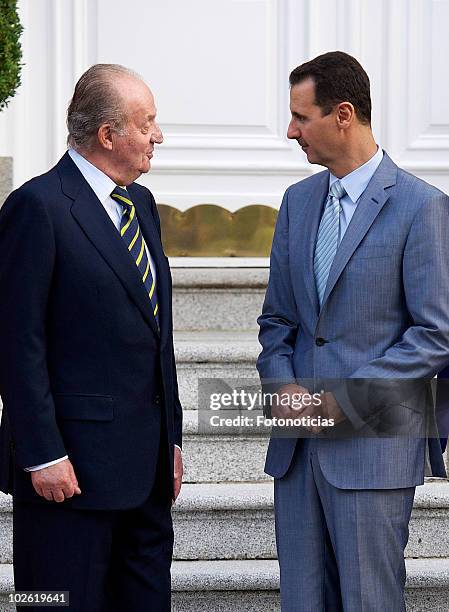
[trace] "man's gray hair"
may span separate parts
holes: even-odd
[[[90,149],[99,128],[104,123],[110,123],[113,130],[122,135],[125,133],[125,127],[127,120],[127,112],[124,106],[122,97],[115,83],[116,79],[122,76],[132,77],[141,80],[140,76],[132,70],[117,64],[95,64],[85,71],[76,84],[74,92],[67,111],[68,145],[76,149]]]

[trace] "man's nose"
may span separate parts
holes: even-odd
[[[300,138],[301,134],[301,132],[299,128],[292,120],[289,124],[287,132],[287,137],[291,139],[296,139]]]
[[[151,142],[161,144],[163,141],[163,135],[159,125],[156,124],[155,128],[151,136]]]

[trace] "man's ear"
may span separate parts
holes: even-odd
[[[355,110],[353,105],[349,102],[343,102],[338,105],[337,110],[336,116],[338,125],[339,128],[343,129],[347,129],[352,123],[355,117]]]
[[[111,124],[105,123],[100,126],[97,132],[98,141],[101,147],[109,150],[113,150],[113,142]]]

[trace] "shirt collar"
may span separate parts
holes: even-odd
[[[104,205],[108,197],[109,197],[116,186],[116,183],[109,177],[90,162],[73,148],[69,148],[68,153],[71,158],[102,204]]]
[[[336,181],[339,180],[344,188],[347,194],[353,203],[356,203],[367,187],[367,186],[382,160],[383,156],[383,150],[379,146],[374,156],[361,166],[356,169],[342,178],[339,179],[330,172],[329,187]]]

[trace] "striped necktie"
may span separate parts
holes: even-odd
[[[119,201],[123,208],[123,213],[120,225],[120,233],[128,249],[138,268],[150,300],[153,313],[159,327],[158,305],[156,287],[151,271],[149,259],[146,252],[145,245],[138,221],[134,205],[129,196],[127,190],[117,186],[111,194],[111,197]]]
[[[314,258],[314,272],[320,307],[322,304],[330,269],[338,247],[339,229],[339,217],[341,208],[340,199],[347,193],[338,179],[331,185],[322,218],[319,226]]]

